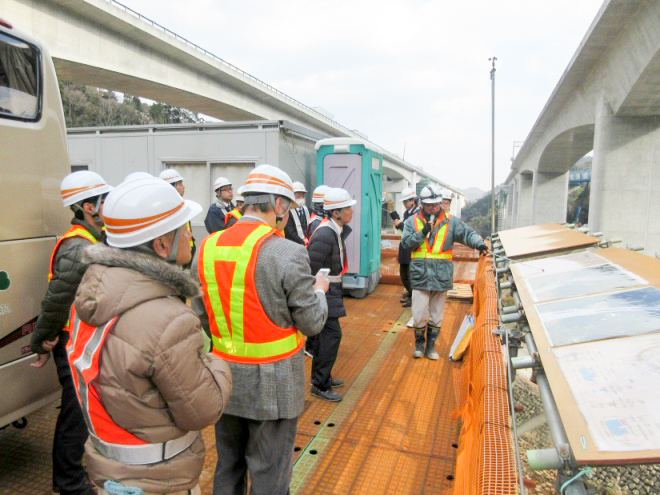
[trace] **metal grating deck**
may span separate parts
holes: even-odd
[[[413,348],[412,331],[404,326],[410,315],[410,310],[403,311],[398,301],[402,289],[398,286],[380,285],[373,294],[363,300],[345,299],[349,316],[341,320],[343,337],[334,375],[345,380],[346,385],[338,391],[346,396],[341,403],[328,403],[309,396],[310,359],[306,359],[307,398],[304,412],[299,421],[296,443],[296,462],[291,488],[293,494],[348,493],[451,494],[459,430],[458,421],[449,418],[456,403],[452,387],[452,363],[445,359],[453,337],[470,306],[460,302],[448,302],[442,330],[437,347],[442,359],[433,362],[425,358],[414,360],[411,356]],[[0,431],[0,494],[50,494],[50,451],[57,409],[52,404],[29,417],[28,429]],[[211,494],[216,457],[213,426],[202,431],[208,453],[200,481],[203,494]]]

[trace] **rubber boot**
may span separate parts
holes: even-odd
[[[439,334],[439,328],[429,325],[427,329],[426,350],[426,355],[429,359],[434,360],[438,360],[439,356],[435,349],[435,343]]]
[[[425,340],[424,329],[414,328],[415,340],[415,350],[413,354],[413,358],[419,358],[423,357],[424,353]]]

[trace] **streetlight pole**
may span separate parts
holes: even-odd
[[[495,234],[496,230],[495,199],[495,71],[496,73],[495,65],[497,58],[494,56],[488,60],[492,62],[492,68],[490,72],[491,86],[492,113],[492,117],[491,162],[491,235]]]

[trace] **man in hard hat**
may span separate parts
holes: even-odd
[[[60,187],[64,207],[70,207],[74,214],[72,225],[57,242],[50,258],[49,283],[31,339],[31,350],[39,356],[32,366],[40,368],[45,365],[52,349],[59,381],[62,387],[60,408],[57,420],[53,444],[53,487],[63,494],[92,494],[82,464],[82,460],[87,433],[71,376],[65,349],[69,336],[65,328],[76,291],[87,267],[81,260],[83,248],[103,240],[101,211],[105,197],[112,189],[99,174],[89,171],[80,171],[70,174],[62,180]]]
[[[291,210],[284,232],[286,238],[300,244],[306,245],[307,234],[307,228],[310,216],[309,211],[305,203],[305,199],[307,191],[304,185],[300,182],[293,182],[293,186],[295,198],[299,206]]]
[[[423,210],[404,221],[404,228],[401,242],[404,247],[411,250],[410,278],[412,290],[412,302],[413,324],[415,339],[415,350],[412,357],[419,358],[425,355],[430,359],[436,360],[440,357],[434,348],[442,324],[446,294],[453,286],[452,249],[454,242],[459,242],[485,254],[488,250],[483,240],[473,229],[466,225],[458,218],[441,209],[442,193],[433,186],[428,185],[421,189],[420,196]]]
[[[232,202],[233,192],[232,183],[226,177],[220,177],[214,182],[213,189],[216,196],[215,202],[210,206],[204,221],[207,232],[210,234],[226,228],[226,222],[225,218],[228,213],[235,208]]]
[[[244,210],[244,198],[242,194],[244,187],[243,185],[237,189],[237,194],[234,198],[236,204],[235,208],[228,213],[225,218],[225,228],[228,228],[234,224],[242,217]]]
[[[444,189],[441,194],[442,196],[441,207],[445,213],[450,213],[452,197],[452,195],[450,191],[446,189]]]
[[[184,178],[174,169],[166,169],[159,174],[159,178],[163,179],[174,187],[179,194],[183,197],[185,192],[185,187],[183,183]],[[190,233],[190,243],[192,252],[192,256],[194,256],[196,249],[195,239],[192,233],[192,228],[191,223],[189,220],[186,225],[186,226]]]
[[[405,289],[405,291],[400,301],[404,307],[410,307],[412,303],[412,290],[410,284],[409,270],[411,261],[410,254],[410,250],[403,247],[402,243],[400,243],[398,253],[398,261],[400,265],[400,277]],[[414,188],[404,188],[401,193],[401,197],[405,210],[402,220],[397,218],[393,220],[396,229],[403,231],[404,223],[407,219],[420,211],[417,201],[417,196]]]
[[[332,369],[336,360],[341,339],[341,327],[338,319],[346,315],[343,299],[342,278],[348,267],[345,240],[352,230],[348,225],[352,218],[354,201],[346,190],[339,188],[329,188],[324,195],[324,207],[328,218],[321,222],[311,237],[308,248],[311,270],[316,273],[323,268],[329,269],[330,288],[326,295],[328,307],[328,318],[320,334],[314,338],[312,343],[313,355],[311,381],[311,394],[321,399],[334,402],[342,400],[342,396],[333,390],[344,385],[344,381],[332,377]]]
[[[252,493],[282,495],[288,493],[293,464],[292,459],[297,420],[304,408],[304,378],[303,335],[315,335],[320,331],[327,316],[325,293],[329,283],[324,277],[311,275],[306,249],[283,238],[280,232],[288,217],[290,207],[295,205],[292,181],[285,172],[275,166],[263,164],[255,168],[248,177],[243,192],[245,211],[243,217],[230,228],[207,237],[201,244],[196,265],[201,284],[203,305],[197,299],[192,302],[212,338],[213,352],[230,363],[235,385],[228,408],[216,425],[216,441],[218,457],[214,481],[214,495],[246,493],[248,472]]]
[[[90,435],[85,447],[86,465],[90,478],[102,493],[129,493],[160,494],[180,493],[199,494],[199,478],[204,462],[204,445],[199,430],[218,420],[231,392],[231,375],[227,364],[217,357],[204,352],[199,317],[179,299],[199,295],[198,284],[190,272],[180,268],[191,261],[190,234],[185,224],[203,210],[199,204],[183,199],[174,189],[157,177],[123,182],[107,196],[103,213],[109,247],[97,244],[84,251],[89,266],[80,284],[71,313],[71,339],[67,347],[68,358],[79,400]]]
[[[307,231],[307,238],[310,239],[312,234],[321,222],[326,217],[326,213],[323,207],[325,192],[330,188],[325,185],[319,185],[314,190],[312,196],[312,210],[309,221]]]

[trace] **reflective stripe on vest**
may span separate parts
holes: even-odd
[[[190,246],[192,249],[194,246],[194,238],[192,235],[191,221],[186,223],[187,230],[191,233]]]
[[[229,218],[235,218],[237,222],[243,216],[239,209],[237,208],[236,208],[231,211],[225,216],[225,226],[229,226]]]
[[[166,442],[156,443],[149,443],[135,436],[114,422],[104,407],[94,384],[99,372],[101,352],[107,336],[118,320],[118,315],[100,327],[95,327],[80,320],[73,305],[71,311],[70,318],[73,323],[71,336],[66,346],[68,360],[75,389],[91,439],[98,452],[110,459],[129,464],[141,465],[157,463],[174,457],[189,447],[198,436],[198,432],[189,432],[181,437]]]
[[[295,226],[298,237],[302,240],[304,240],[306,236],[303,230],[299,213],[298,213],[297,209],[291,209],[290,212],[290,216],[292,216]]]
[[[216,232],[205,239],[202,244],[197,268],[205,307],[208,315],[213,344],[213,352],[227,361],[250,364],[259,364],[279,361],[295,354],[303,345],[302,334],[294,328],[285,328],[275,325],[265,313],[256,290],[255,271],[259,248],[266,239],[274,235],[281,235],[274,229],[260,222],[241,221],[229,229]]]
[[[340,262],[342,265],[342,269],[341,273],[335,276],[340,277],[347,273],[348,267],[347,257],[344,248],[344,244],[341,238],[341,228],[333,221],[329,218],[324,218],[320,223],[313,233],[314,235],[320,228],[324,227],[329,228],[334,231],[337,237],[338,244],[340,255]],[[313,236],[313,235],[310,238],[310,243]]]
[[[94,244],[98,242],[96,238],[86,229],[82,226],[78,225],[74,225],[65,232],[65,233],[57,242],[51,255],[48,278],[49,282],[51,281],[54,275],[54,265],[57,252],[60,246],[63,241],[70,238],[77,237],[85,239]]]
[[[434,229],[437,229],[434,238],[433,247],[429,246],[429,240],[426,238],[411,254],[411,259],[429,259],[446,260],[450,261],[453,259],[452,250],[442,251],[445,242],[449,224],[450,214],[443,214],[436,222]],[[414,215],[414,225],[416,233],[422,231],[425,223],[420,213]]]

